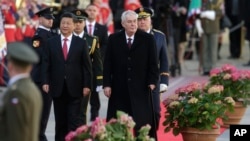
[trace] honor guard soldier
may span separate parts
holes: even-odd
[[[89,54],[92,61],[93,78],[92,93],[97,93],[102,90],[102,83],[103,75],[102,77],[103,67],[101,53],[100,51],[98,39],[96,36],[92,36],[84,32],[85,22],[85,21],[88,16],[86,12],[82,10],[75,10],[71,12],[76,15],[77,18],[76,25],[74,32],[74,35],[78,36],[84,40],[89,48]],[[87,107],[89,99],[89,96],[83,98],[82,107],[82,113],[81,113],[84,119],[85,122],[86,120],[86,115]],[[96,95],[91,94],[91,97]]]
[[[160,93],[167,91],[169,72],[168,74],[169,67],[167,52],[167,47],[166,38],[165,34],[158,30],[152,28],[152,25],[151,18],[153,14],[153,12],[150,8],[144,7],[142,7],[135,10],[135,11],[138,15],[138,28],[148,33],[153,35],[156,43],[157,53],[157,60],[160,71],[160,78],[157,84],[157,88],[152,91],[154,103],[154,109],[156,120],[156,127],[158,130],[158,128],[160,121]]]
[[[47,139],[45,133],[50,112],[52,100],[50,95],[46,93],[42,90],[42,63],[42,59],[44,47],[46,46],[46,41],[51,37],[55,35],[54,33],[50,32],[50,30],[53,24],[53,20],[54,18],[53,13],[53,9],[52,7],[48,7],[46,8],[45,8],[36,13],[36,14],[39,18],[39,25],[33,38],[32,39],[32,44],[33,48],[37,53],[39,56],[40,60],[37,64],[33,66],[33,69],[31,73],[32,78],[35,83],[39,88],[41,91],[43,99],[43,105],[41,121],[40,129],[39,138],[40,141],[47,141]]]
[[[4,94],[0,94],[0,141],[15,141],[19,140],[28,141],[38,141],[38,136],[42,105],[42,100],[40,92],[30,77],[30,72],[32,68],[32,63],[36,63],[40,60],[37,55],[31,47],[26,44],[22,42],[14,42],[7,44],[7,55],[8,63],[7,67],[9,72],[10,80],[9,80],[7,89]]]

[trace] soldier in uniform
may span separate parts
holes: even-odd
[[[74,14],[75,14],[78,20],[76,22],[76,26],[74,31],[74,35],[78,36],[84,40],[85,40],[89,49],[89,54],[92,61],[93,80],[91,81],[93,82],[92,89],[93,89],[92,92],[94,91],[98,92],[102,90],[102,83],[103,75],[102,77],[103,68],[102,59],[98,41],[98,39],[96,36],[92,36],[84,32],[85,22],[85,21],[88,16],[86,12],[82,10],[75,10],[71,12]],[[84,121],[86,122],[86,117],[87,107],[89,100],[89,95],[85,97],[84,97],[82,101],[82,104],[81,109],[82,107],[81,117],[83,116]]]
[[[2,100],[0,97],[0,141],[16,141],[20,140],[27,141],[38,141],[38,137],[40,117],[41,113],[42,104],[42,100],[39,89],[36,86],[30,77],[30,72],[32,68],[32,63],[36,63],[40,60],[37,55],[27,44],[20,42],[12,42],[7,45],[7,51],[8,67],[10,78],[6,92],[2,96],[3,96]]]
[[[39,55],[40,61],[36,64],[35,64],[31,73],[32,78],[35,83],[39,88],[42,94],[43,101],[43,105],[41,121],[40,126],[39,140],[42,141],[47,141],[47,139],[45,133],[49,116],[51,107],[52,99],[50,95],[46,93],[42,90],[42,83],[41,85],[42,79],[42,71],[41,66],[42,62],[43,50],[47,40],[55,34],[51,32],[50,33],[51,26],[52,28],[54,16],[52,15],[53,11],[53,8],[49,7],[48,7],[46,8],[45,8],[36,13],[36,14],[39,18],[39,25],[33,38],[32,39],[32,44],[33,48],[37,53]]]
[[[200,16],[201,22],[201,26],[203,30],[202,39],[202,57],[201,62],[203,70],[203,75],[209,75],[209,73],[212,68],[216,67],[217,57],[218,42],[218,38],[220,30],[220,19],[222,15],[222,12],[221,5],[223,1],[224,0],[202,0],[202,4]]]
[[[150,8],[142,7],[135,10],[135,11],[138,15],[138,28],[148,33],[153,35],[156,42],[157,52],[157,60],[159,65],[160,71],[160,78],[157,85],[156,90],[155,88],[152,92],[153,96],[154,108],[156,124],[156,128],[157,130],[159,125],[160,119],[160,93],[167,91],[168,81],[169,72],[168,74],[169,67],[168,63],[167,48],[166,38],[165,34],[158,30],[152,28],[151,16],[153,15],[153,11]]]

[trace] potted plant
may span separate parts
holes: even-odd
[[[242,102],[244,106],[248,106],[246,105],[250,103],[250,71],[248,70],[239,70],[234,66],[229,64],[225,64],[220,68],[215,68],[210,71],[210,75],[209,84],[212,85],[222,85],[224,86],[224,90],[222,94],[222,96],[226,97],[230,96],[231,97],[237,102]]]
[[[135,137],[133,133],[133,129],[135,125],[135,123],[132,118],[132,117],[125,113],[121,111],[117,111],[117,119],[112,119],[108,122],[107,123],[102,119],[98,118],[93,122],[91,126],[83,125],[79,127],[74,131],[69,132],[67,136],[65,137],[65,141],[138,141],[136,140],[145,141],[154,141],[154,139],[149,137],[148,134],[151,127],[148,125],[146,125],[141,128],[137,137]]]
[[[232,108],[234,104],[234,100],[230,97],[225,98],[221,96],[223,89],[223,85],[202,85],[196,82],[192,82],[186,86],[180,88],[176,90],[175,94],[165,100],[164,102],[165,108],[166,106],[165,121],[162,123],[165,127],[165,132],[172,131],[174,135],[182,134],[184,141],[190,140],[183,135],[186,134],[187,129],[192,129],[192,133],[201,134],[202,131],[211,131],[216,128],[216,134],[213,133],[213,141],[215,140],[219,133],[219,127],[218,118],[225,118],[225,111]],[[203,141],[201,137],[199,137],[199,141]],[[196,141],[196,139],[191,138],[192,141]],[[207,139],[207,135],[205,135],[206,139]],[[197,139],[197,135],[196,136]]]
[[[238,124],[245,113],[247,105],[250,103],[250,71],[248,70],[240,70],[238,69],[234,66],[229,64],[225,64],[220,68],[215,68],[210,71],[210,74],[209,85],[223,85],[224,89],[223,93],[222,91],[222,96],[225,97],[232,97],[236,103],[234,108],[231,112],[227,112],[226,114],[228,118],[222,122],[224,122],[224,127],[229,127],[230,124]]]

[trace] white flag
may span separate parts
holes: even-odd
[[[3,22],[4,20],[3,19],[1,9],[0,12],[0,60],[6,55],[7,51],[7,43],[5,37],[4,26]]]

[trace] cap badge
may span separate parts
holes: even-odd
[[[81,11],[76,11],[76,15],[81,15]]]

